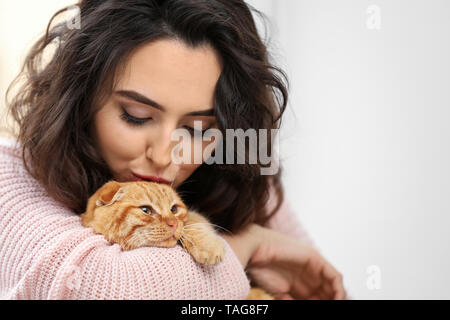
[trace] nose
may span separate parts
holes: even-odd
[[[153,165],[156,170],[161,171],[168,166],[171,162],[171,157],[170,150],[166,151],[167,150],[162,150],[158,148],[153,148],[150,158]]]
[[[176,232],[178,222],[177,221],[175,218],[169,218],[165,220],[167,224],[167,225],[172,227],[172,232],[175,233],[175,230]]]
[[[151,160],[155,168],[158,172],[162,171],[171,164],[171,155],[173,142],[171,140],[171,134],[172,130],[169,126],[169,128],[165,128],[161,129],[160,133],[157,139],[152,143],[150,148],[148,148],[147,153],[147,158]]]

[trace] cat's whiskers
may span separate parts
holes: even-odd
[[[146,240],[150,240],[151,242],[155,243],[167,240],[167,239],[171,237],[169,235],[163,236],[160,235],[162,234],[159,234],[155,236],[155,234],[150,234],[146,233],[148,234],[143,234],[146,238]]]
[[[154,234],[149,232],[144,232],[140,234],[142,235],[142,236],[146,238],[152,240],[150,241],[154,241]]]
[[[177,221],[183,223],[177,227],[176,236],[173,231],[173,227],[166,225],[163,221],[167,214],[162,213],[162,219],[144,219],[142,215],[131,214],[124,216],[126,220],[120,219],[115,219],[110,222],[113,225],[108,232],[112,234],[110,237],[110,242],[118,243],[123,250],[130,250],[145,246],[151,247],[158,246],[170,246],[178,241],[195,257],[197,252],[204,250],[205,245],[209,249],[215,244],[214,240],[214,227],[219,228],[231,233],[230,231],[220,226],[211,223],[203,222],[196,222],[186,225],[185,222],[196,221],[195,216],[190,220],[190,215],[200,215],[195,209],[186,209],[192,212],[186,216],[184,210],[179,213],[184,214]],[[140,203],[143,199],[151,205],[155,202],[159,201],[164,205],[176,197],[176,194],[189,196],[189,194],[195,192],[191,190],[185,190],[178,192],[173,188],[174,182],[179,173],[177,172],[176,176],[170,185],[175,193],[175,195],[171,194],[166,185],[164,189],[164,193],[166,197],[161,197],[157,198],[153,189],[158,189],[160,184],[154,184],[144,189],[144,194],[140,196],[141,190],[135,185],[131,186],[136,188],[136,194],[129,194],[129,200]],[[120,227],[124,227],[124,232],[119,232]],[[111,215],[111,219],[117,218],[117,215]],[[181,228],[181,233],[178,237],[178,235]],[[115,223],[118,227],[116,231]],[[194,182],[190,180],[189,183]]]
[[[174,180],[173,178],[172,182],[170,186],[173,188],[173,183],[174,183],[179,172],[179,168],[175,175]]]
[[[195,248],[196,248],[196,246],[186,234],[182,234],[180,238],[182,242],[183,241],[186,240]]]
[[[140,236],[140,234],[135,233],[131,235],[131,236],[127,241],[128,246],[131,247],[136,248],[141,246],[144,245],[147,239],[143,237]]]
[[[183,247],[185,247],[185,243],[182,236],[178,239],[180,241]]]
[[[148,230],[150,229],[143,230],[145,231],[141,233],[143,236],[148,237],[153,241],[161,241],[167,238],[167,233],[165,230],[158,228],[151,228],[153,229]],[[160,238],[162,239],[159,239]]]
[[[189,225],[184,227],[183,226],[183,231],[194,231],[198,230],[198,231],[202,230],[202,226],[200,225]]]
[[[200,227],[197,225],[209,225],[214,226],[225,231],[226,232],[230,234],[232,234],[233,233],[229,230],[216,224],[210,223],[199,222],[190,224],[184,226],[183,230],[189,230],[189,227],[193,226],[194,227]]]

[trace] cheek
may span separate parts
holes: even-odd
[[[200,164],[206,161],[210,157],[212,152],[216,148],[216,143],[213,138],[213,141],[204,141],[200,138],[196,139],[198,140],[192,139],[190,143],[190,151],[189,149],[189,145],[182,144],[182,151],[178,153],[184,160],[184,152],[186,151],[187,161],[183,164],[187,165],[194,164],[194,169],[199,166],[198,164],[200,161]]]
[[[176,181],[173,186],[176,188],[183,182],[192,174],[193,174],[195,170],[199,168],[202,164],[210,155],[212,150],[214,149],[215,143],[214,141],[208,141],[204,142],[201,140],[198,141],[198,147],[195,147],[193,139],[191,145],[190,156],[191,154],[190,160],[177,165],[179,169],[176,175]],[[194,155],[196,152],[199,160],[200,158],[201,163],[195,163],[194,160],[195,160]],[[206,158],[203,156],[207,150],[208,148],[210,152],[206,152]],[[184,149],[179,154],[182,158]]]

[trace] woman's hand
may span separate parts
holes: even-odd
[[[340,300],[346,298],[346,293],[343,286],[342,275],[312,247],[280,233],[257,225],[253,225],[244,232],[236,236],[224,236],[240,259],[250,277],[255,284],[273,295],[278,299],[320,299],[329,300],[333,299]]]

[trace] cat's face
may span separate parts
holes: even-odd
[[[153,182],[127,182],[121,183],[114,181],[109,181],[96,192],[95,207],[92,214],[83,217],[83,222],[104,234],[109,240],[113,240],[128,249],[146,246],[171,247],[175,245],[182,234],[184,223],[187,219],[188,209],[174,189],[167,185]]]

